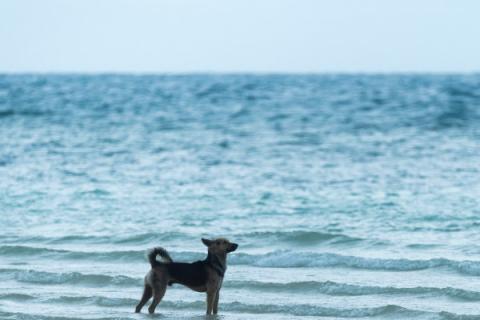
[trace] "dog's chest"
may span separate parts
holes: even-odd
[[[223,277],[219,276],[217,272],[211,268],[207,268],[207,282],[206,287],[207,285],[207,290],[211,290],[215,291],[218,290],[222,287],[223,281]]]

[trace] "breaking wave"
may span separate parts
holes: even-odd
[[[283,250],[258,255],[241,253],[231,255],[228,262],[233,265],[247,265],[259,267],[288,268],[296,267],[301,268],[343,267],[348,268],[371,270],[399,271],[411,271],[440,268],[445,268],[465,275],[480,276],[480,261],[465,260],[460,261],[443,258],[438,258],[422,260],[418,259],[389,259],[360,257],[328,253],[298,252]],[[0,256],[28,256],[33,255],[47,257],[55,259],[79,259],[117,262],[128,261],[136,261],[140,263],[145,261],[146,250],[116,251],[103,251],[93,252],[62,250],[24,246],[0,246]],[[174,261],[191,261],[204,259],[206,253],[198,252],[170,252]]]

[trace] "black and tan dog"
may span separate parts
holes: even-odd
[[[156,307],[160,302],[166,292],[167,286],[176,283],[184,285],[195,291],[207,293],[207,315],[213,314],[217,314],[218,310],[219,294],[223,281],[224,274],[227,268],[227,254],[236,250],[238,245],[223,238],[212,240],[202,239],[202,241],[208,248],[208,254],[205,260],[188,263],[173,262],[167,251],[159,247],[153,249],[148,253],[148,258],[152,268],[145,277],[143,296],[136,307],[136,312],[140,312],[142,308],[153,295],[153,300],[148,309],[150,313],[154,313]],[[162,258],[162,263],[156,260],[157,254]]]

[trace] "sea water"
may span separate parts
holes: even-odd
[[[230,255],[221,295],[219,319],[307,319],[318,318],[435,319],[477,319],[480,315],[480,75],[1,75],[0,80],[0,319],[56,320],[65,319],[151,319],[145,307],[141,315],[133,311],[142,294],[143,277],[149,269],[145,252],[155,246],[165,246],[175,261],[194,261],[206,257],[206,249],[199,238],[223,236],[239,244],[238,250]],[[176,284],[168,289],[154,319],[202,319],[205,312],[205,296]]]

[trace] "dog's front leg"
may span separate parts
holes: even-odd
[[[219,291],[221,290],[217,290],[216,293],[213,305],[213,314],[215,314],[215,316],[218,312],[219,294]]]
[[[207,293],[207,315],[211,315],[212,313],[213,306],[216,298],[216,290],[208,290]]]

